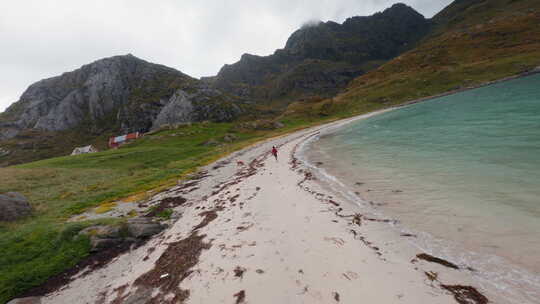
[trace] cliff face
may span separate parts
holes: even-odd
[[[351,17],[342,24],[330,22],[307,25],[293,33],[288,40],[284,48],[269,56],[259,56],[244,54],[238,63],[224,66],[214,78],[208,79],[214,87],[241,97],[258,100],[265,100],[285,98],[293,98],[304,95],[332,95],[354,78],[376,67],[412,47],[430,30],[431,22],[407,5],[397,4],[383,12],[367,17]]]
[[[131,55],[126,55],[102,59],[60,76],[42,80],[32,85],[24,92],[19,101],[10,106],[0,117],[0,140],[15,137],[21,130],[30,129],[46,131],[62,131],[84,126],[97,134],[106,129],[117,129],[124,132],[137,131],[145,131],[159,126],[162,122],[173,123],[207,120],[224,121],[234,118],[240,112],[240,108],[232,103],[230,99],[217,90],[209,88],[199,81],[174,69],[144,61]],[[182,108],[172,108],[167,105],[176,102],[179,95],[184,96],[185,102],[195,104],[189,111],[180,113],[162,113],[173,109],[180,112]],[[165,116],[170,118],[166,120],[158,119]],[[217,109],[221,111],[211,111]]]

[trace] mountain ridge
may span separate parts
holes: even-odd
[[[232,103],[226,107],[229,111],[222,111],[221,115],[213,115],[208,107],[214,100],[213,106],[233,100],[216,90],[210,88],[198,80],[172,68],[162,65],[151,63],[129,54],[104,58],[82,66],[75,70],[41,80],[29,86],[18,101],[10,106],[2,115],[3,122],[0,123],[0,138],[8,139],[17,135],[21,129],[34,129],[48,131],[62,131],[77,127],[86,121],[94,128],[100,128],[99,124],[104,123],[110,128],[126,132],[153,129],[161,125],[206,120],[223,121],[232,119],[240,112],[240,108]],[[161,114],[161,110],[172,103],[184,103],[184,115],[175,118]],[[203,106],[201,102],[208,102]]]
[[[411,47],[429,31],[430,21],[409,6],[399,3],[383,11],[370,16],[357,16],[349,18],[341,24],[331,21],[304,26],[291,34],[286,43],[284,48],[276,50],[272,55],[262,56],[243,54],[238,62],[224,65],[216,76],[205,78],[214,87],[240,97],[261,101],[267,101],[271,99],[295,99],[303,96],[318,95],[329,96],[336,93],[355,77],[375,68],[385,61]]]

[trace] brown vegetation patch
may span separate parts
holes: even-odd
[[[216,210],[218,209],[212,209],[214,210],[205,211],[199,214],[199,216],[203,216],[204,217],[203,221],[193,228],[193,231],[195,231],[208,225],[211,221],[215,220],[218,216]]]
[[[337,292],[333,292],[333,295],[334,299],[336,302],[340,302],[340,294]]]
[[[438,279],[438,273],[430,271],[429,272],[425,272],[426,277],[427,276],[429,280],[433,282],[433,281],[437,281]]]
[[[245,292],[246,291],[242,290],[232,296],[236,298],[235,304],[238,304],[245,303]]]
[[[453,294],[456,301],[461,304],[485,304],[489,302],[489,301],[486,297],[473,287],[469,286],[457,285],[447,285],[441,284],[441,287]]]
[[[233,203],[237,200],[240,195],[241,194],[237,194],[229,198],[229,200],[232,204]]]
[[[431,255],[424,253],[420,254],[419,253],[416,257],[423,260],[434,263],[437,263],[447,267],[455,269],[459,269],[460,268],[456,265],[450,262],[440,258],[435,257]]]
[[[338,213],[340,212],[335,212],[335,215],[342,218],[349,218],[349,224],[353,224],[359,226],[363,225],[362,224],[362,221],[363,215],[359,213],[357,213],[350,215],[343,215]],[[339,210],[341,211],[342,209],[340,208]]]
[[[307,171],[303,171],[304,175],[304,178],[296,184],[301,187],[302,187],[305,182],[310,180],[314,180],[316,179],[311,172]]]
[[[247,269],[239,266],[237,266],[234,270],[234,276],[238,278],[242,279],[244,274]]]
[[[167,303],[183,303],[189,296],[190,292],[179,287],[182,281],[192,273],[192,268],[197,265],[202,251],[210,248],[211,244],[203,241],[206,235],[200,235],[196,232],[192,232],[190,236],[177,242],[171,243],[159,259],[157,260],[154,268],[141,276],[133,284],[142,288],[158,289],[161,291],[148,302],[150,304]],[[173,298],[166,297],[172,293]]]
[[[104,267],[113,259],[129,250],[133,244],[138,247],[144,244],[147,241],[139,241],[135,243],[122,243],[117,246],[112,247],[90,255],[73,267],[57,275],[51,277],[44,283],[27,291],[18,297],[36,297],[45,295],[51,293],[68,284],[74,279],[71,278],[80,272],[80,271],[85,270],[80,277],[84,277],[95,270]]]
[[[112,301],[111,304],[122,304],[127,296],[129,295],[125,294],[127,295],[124,294],[126,289],[127,289],[128,285],[125,284],[113,290],[117,293],[115,300]]]
[[[404,237],[417,237],[417,235],[408,233],[402,233],[401,236]]]
[[[260,158],[256,158],[251,161],[248,166],[245,167],[241,170],[237,172],[234,179],[229,182],[225,182],[215,186],[216,190],[211,193],[212,196],[218,194],[232,186],[233,186],[241,182],[247,178],[256,174],[258,169],[264,167],[263,161],[266,159],[267,155]]]
[[[365,220],[376,222],[387,223],[396,223],[396,220],[386,219],[380,219],[364,217]]]
[[[147,261],[152,253],[154,252],[156,248],[154,247],[152,247],[147,250],[147,254],[143,259],[143,261]]]
[[[247,230],[254,226],[254,224],[252,223],[247,224],[249,225],[243,226],[238,226],[236,229],[239,231],[237,232],[242,232]]]
[[[186,199],[180,196],[176,196],[178,197],[169,197],[162,200],[156,205],[154,207],[150,212],[145,215],[145,217],[153,217],[168,209],[172,209],[179,206],[183,204],[187,201]]]
[[[382,253],[380,252],[380,248],[374,245],[373,244],[373,243],[365,239],[365,237],[361,235],[356,231],[354,229],[350,229],[350,232],[355,236],[353,237],[357,240],[359,240],[365,245],[371,249],[380,257],[382,257]]]
[[[209,172],[204,170],[196,173],[191,179],[193,181],[199,181],[211,175],[207,173]]]
[[[333,200],[330,199],[327,201],[335,206],[339,207],[341,205]]]
[[[187,182],[181,185],[181,186],[177,189],[182,190],[193,187],[197,185],[198,185],[199,181],[200,180],[193,180],[188,182]]]

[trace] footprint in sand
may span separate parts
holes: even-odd
[[[323,240],[332,242],[339,247],[343,246],[345,243],[345,241],[343,239],[335,237],[325,237]]]
[[[344,278],[345,278],[350,281],[353,280],[354,280],[358,279],[359,275],[357,273],[350,271],[348,271],[342,274]]]

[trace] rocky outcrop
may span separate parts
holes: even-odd
[[[90,240],[91,247],[90,252],[97,252],[120,245],[134,243],[138,241],[146,239],[162,231],[166,227],[158,222],[156,222],[149,218],[135,218],[128,220],[127,223],[121,226],[114,226],[98,225],[89,227],[84,229],[79,232],[79,236],[87,236]]]
[[[294,32],[287,41],[285,47],[268,56],[259,56],[244,54],[237,63],[223,66],[216,77],[204,79],[215,87],[226,92],[245,98],[264,100],[311,95],[331,96],[347,85],[350,80],[376,67],[386,61],[413,47],[430,30],[431,22],[406,4],[397,4],[383,12],[367,17],[353,17],[340,24],[331,21],[308,24]]]
[[[206,87],[200,87],[199,90],[191,92],[184,90],[177,90],[169,99],[157,116],[152,125],[152,130],[165,125],[172,125],[180,123],[186,123],[196,121],[210,120],[218,122],[230,121],[236,117],[241,111],[240,107],[232,102],[225,100],[223,95],[220,91]]]
[[[224,121],[233,119],[239,112],[239,108],[230,105],[231,100],[219,91],[209,89],[199,81],[172,68],[147,62],[132,55],[125,55],[102,59],[60,76],[42,80],[32,85],[24,92],[19,101],[10,106],[0,117],[0,140],[14,137],[23,129],[34,129],[48,131],[60,131],[74,129],[84,125],[84,129],[99,134],[107,129],[112,130],[118,129],[124,132],[145,131],[161,123],[155,122],[157,117],[170,123],[191,122],[206,120]],[[177,95],[185,95],[184,104],[191,103],[193,107],[174,107],[169,104],[176,104]],[[184,112],[166,113],[170,111],[181,111],[185,109],[190,111]],[[222,107],[221,103],[228,103]]]
[[[28,201],[22,194],[15,192],[7,192],[9,193],[0,194],[0,221],[14,221],[32,214],[32,208]]]
[[[127,225],[127,229],[130,235],[136,238],[143,238],[151,236],[161,232],[164,228],[159,222],[155,222],[148,218],[135,218],[130,220],[129,220]]]
[[[429,31],[429,21],[412,8],[404,4],[396,4],[384,11],[368,17],[357,17],[348,18],[342,25],[331,21],[314,25],[305,26],[292,34],[286,43],[285,50],[291,54],[305,58],[339,61],[344,61],[352,63],[361,63],[372,60],[389,60],[411,46],[409,45],[417,41]]]

